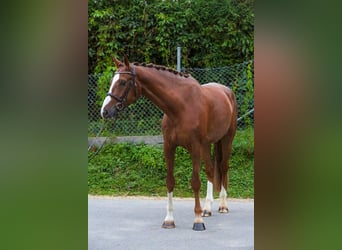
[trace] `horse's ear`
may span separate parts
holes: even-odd
[[[124,62],[127,68],[130,69],[130,63],[128,58],[126,54],[124,54]]]
[[[122,66],[122,62],[117,59],[114,57],[113,60],[116,66],[116,68],[120,68],[118,67]]]

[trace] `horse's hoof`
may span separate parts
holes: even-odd
[[[206,229],[204,223],[194,223],[193,228],[194,231],[204,231]]]
[[[229,211],[227,207],[219,207],[219,208],[218,212],[221,213],[228,213]]]
[[[174,221],[164,221],[163,225],[162,223],[162,228],[169,229],[175,228],[175,224]]]
[[[210,211],[204,210],[202,214],[202,217],[210,217],[212,214],[212,212]]]

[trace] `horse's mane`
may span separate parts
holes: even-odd
[[[189,73],[186,73],[180,72],[174,69],[166,67],[167,66],[158,65],[150,63],[144,63],[146,62],[141,63],[135,62],[132,64],[136,66],[141,66],[145,67],[154,68],[158,70],[160,70],[167,71],[179,76],[187,78],[191,76]]]

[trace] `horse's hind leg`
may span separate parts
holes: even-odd
[[[214,200],[213,199],[213,183],[208,180],[207,183],[207,192],[206,196],[205,203],[202,214],[203,217],[210,217],[212,214],[212,204]]]
[[[174,172],[174,165],[175,153],[176,147],[171,145],[167,142],[165,140],[164,145],[164,155],[166,162],[167,172],[166,187],[167,185],[168,194],[167,213],[163,223],[161,227],[169,229],[171,228],[175,228],[175,225],[173,215],[173,190],[175,185]]]
[[[208,180],[207,183],[207,192],[206,196],[205,203],[202,214],[203,217],[208,217],[212,215],[211,206],[212,208],[213,198],[213,171],[214,171],[210,153],[210,149],[211,145],[210,144],[202,146],[201,156],[205,164],[205,169]]]
[[[200,171],[200,165],[201,161],[200,156],[200,149],[199,145],[193,144],[190,151],[189,152],[191,156],[193,168],[191,183],[195,198],[195,206],[194,210],[195,214],[195,218],[193,226],[193,230],[197,231],[201,231],[205,230],[205,227],[204,222],[202,216],[202,211],[201,207],[199,194],[201,185],[199,173]]]
[[[221,188],[220,195],[219,212],[222,213],[228,213],[227,198],[227,192],[229,184],[229,159],[231,154],[232,148],[232,144],[235,133],[235,131],[231,131],[225,135],[221,140],[221,149],[219,149],[222,153],[222,158],[220,162],[219,161],[219,166],[221,170]]]

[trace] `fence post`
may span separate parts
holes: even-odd
[[[180,73],[181,69],[181,47],[179,44],[177,47],[177,71],[179,71]]]

